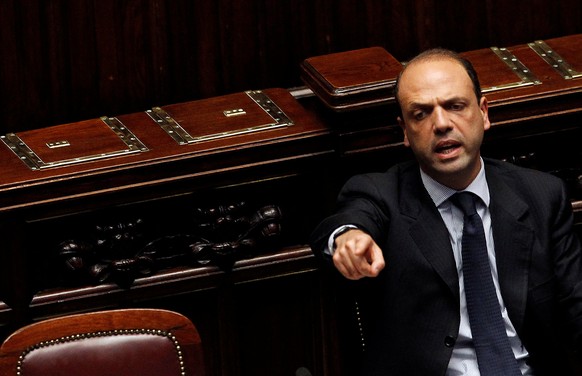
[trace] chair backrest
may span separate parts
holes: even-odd
[[[204,369],[202,347],[200,337],[193,323],[183,315],[171,311],[155,309],[123,309],[79,314],[50,319],[25,326],[15,332],[6,339],[0,349],[0,376],[16,375],[23,376],[103,376],[204,376]]]

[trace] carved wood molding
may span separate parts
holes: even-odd
[[[152,239],[145,232],[144,221],[138,218],[132,221],[95,226],[94,230],[95,236],[90,239],[82,238],[64,240],[58,244],[57,251],[64,269],[67,282],[74,285],[112,283],[126,288],[132,285],[137,278],[151,276],[161,270],[179,266],[201,266],[214,265],[226,270],[230,269],[236,261],[251,257],[257,253],[260,245],[268,239],[276,238],[280,234],[282,213],[278,206],[269,205],[253,209],[243,202],[208,209],[196,208],[197,220],[192,233],[168,234]]]

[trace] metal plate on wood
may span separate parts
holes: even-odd
[[[545,62],[551,66],[565,79],[572,79],[582,77],[582,73],[577,71],[565,60],[548,45],[545,41],[541,40],[537,40],[528,44],[528,46],[538,54]]]
[[[86,162],[121,156],[148,151],[148,149],[130,130],[115,117],[102,117],[98,119],[94,119],[82,122],[57,126],[44,130],[42,129],[19,133],[10,133],[0,136],[1,140],[15,153],[18,158],[32,170],[38,170],[59,167]],[[47,139],[47,137],[59,137],[56,139]],[[106,127],[99,127],[105,123]]]
[[[181,145],[213,140],[256,132],[290,126],[294,123],[275,102],[270,99],[265,93],[259,90],[255,90],[223,97],[162,107],[154,107],[146,112],[168,135]]]
[[[482,88],[483,93],[505,89],[510,89],[541,84],[541,81],[514,55],[506,48],[491,47],[491,49],[499,59],[505,63],[515,74],[520,80],[514,82]]]
[[[147,110],[146,113],[170,136],[179,144],[182,145],[188,144],[195,141],[193,137],[178,123],[164,110],[160,107],[154,107],[150,110]]]

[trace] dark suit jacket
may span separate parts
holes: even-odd
[[[374,303],[370,308],[368,340],[363,375],[441,375],[445,373],[459,329],[459,287],[454,258],[447,231],[438,211],[421,182],[418,164],[411,162],[395,166],[386,172],[355,176],[346,183],[338,199],[338,211],[323,221],[313,233],[312,246],[316,253],[321,253],[331,232],[342,224],[354,224],[370,234],[383,250],[386,266],[377,278],[368,278],[355,283],[364,283]],[[580,347],[582,331],[582,263],[580,241],[572,231],[572,208],[561,180],[550,175],[497,161],[485,159],[485,169],[491,196],[490,208],[501,292],[513,324],[530,354],[530,363],[538,375],[568,375],[572,372],[567,360],[568,353]]]

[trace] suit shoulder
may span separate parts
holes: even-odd
[[[487,173],[490,175],[494,175],[512,186],[532,188],[543,189],[562,189],[564,182],[563,180],[549,173],[529,168],[518,166],[511,163],[492,159],[484,159]]]
[[[391,166],[386,171],[380,172],[372,172],[357,174],[350,177],[347,182],[347,186],[352,185],[368,184],[384,186],[398,183],[403,177],[412,173],[418,173],[418,164],[413,161],[408,161]]]

